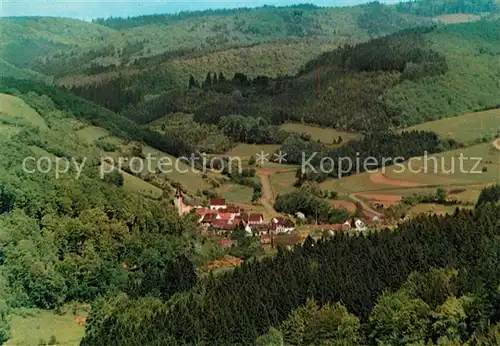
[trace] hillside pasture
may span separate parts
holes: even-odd
[[[439,16],[432,18],[436,21],[438,21],[446,24],[450,24],[463,23],[477,21],[481,19],[481,15],[462,13],[458,13],[456,14],[448,14]]]
[[[316,126],[294,123],[287,123],[280,126],[280,128],[288,132],[305,133],[311,135],[311,140],[315,141],[319,140],[321,143],[325,144],[332,145],[335,140],[336,142],[340,136],[343,142],[346,142],[350,140],[355,140],[360,138],[360,134],[338,131],[332,128],[324,128]]]
[[[271,158],[274,152],[279,149],[280,145],[268,144],[253,144],[239,143],[232,149],[225,154],[226,156],[245,159],[247,159],[253,156],[257,159],[257,154],[260,154],[262,152],[266,154],[269,154],[268,158]]]
[[[11,325],[12,333],[11,337],[3,346],[25,346],[42,345],[41,341],[43,340],[45,345],[53,335],[58,345],[75,346],[79,345],[85,333],[85,326],[76,324],[75,316],[71,314],[58,315],[51,311],[47,311],[35,309],[28,309],[22,314],[12,314]]]
[[[407,131],[415,130],[424,131],[432,131],[444,138],[450,138],[468,145],[484,138],[500,137],[500,108],[490,110],[465,114],[449,118],[442,119],[425,123],[407,128]]]
[[[390,179],[409,181],[425,185],[440,185],[445,186],[458,185],[491,184],[500,181],[500,177],[498,173],[500,170],[500,158],[499,151],[490,143],[483,143],[471,147],[454,150],[435,155],[430,155],[426,157],[414,158],[404,164],[404,172],[401,167],[391,166],[386,169],[385,176]],[[460,166],[460,156],[463,155],[463,167]]]
[[[5,138],[10,138],[20,132],[20,128],[17,127],[9,124],[3,123],[0,120],[0,139]]]
[[[42,129],[46,129],[47,126],[43,117],[34,109],[24,102],[25,101],[15,96],[4,94],[0,94],[0,122],[7,123],[13,125],[23,125],[25,124]]]

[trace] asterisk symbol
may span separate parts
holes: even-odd
[[[288,155],[284,152],[282,152],[281,149],[278,153],[274,153],[273,156],[276,156],[276,158],[275,162],[279,162],[277,163],[282,164],[287,162],[286,157]]]
[[[269,158],[270,154],[264,152],[264,151],[260,151],[262,152],[256,154],[257,158],[256,161],[260,166],[264,165],[265,162],[269,161]]]

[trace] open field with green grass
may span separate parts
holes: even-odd
[[[500,109],[494,109],[481,112],[470,113],[454,117],[441,119],[410,127],[404,130],[409,130],[432,131],[444,138],[450,138],[465,144],[471,144],[486,137],[489,139],[496,137],[500,137]]]
[[[291,170],[290,172],[286,172],[278,174],[274,174],[270,177],[271,185],[275,194],[285,194],[291,192],[295,189],[294,184],[296,181],[296,176],[295,178],[296,172]]]
[[[390,179],[408,181],[428,185],[456,185],[489,184],[500,182],[500,152],[490,143],[483,143],[471,147],[454,150],[435,155],[430,155],[427,157],[415,158],[405,164],[405,168],[403,172],[400,167],[392,166],[386,169],[385,176]],[[463,167],[460,166],[460,156],[463,155]]]
[[[253,155],[256,159],[258,154],[262,152],[270,154],[270,158],[274,152],[279,149],[280,145],[268,144],[253,144],[239,143],[232,149],[225,154],[226,155],[232,157],[239,157],[243,159],[247,159]]]
[[[432,18],[443,23],[450,24],[458,23],[471,22],[476,21],[481,19],[481,15],[469,14],[446,14],[448,15],[443,15]]]
[[[225,183],[217,190],[221,197],[225,198],[229,203],[240,203],[249,204],[252,199],[253,189],[249,187],[237,184],[229,183]]]
[[[335,141],[341,136],[343,142],[346,142],[350,140],[355,140],[360,138],[359,134],[340,131],[330,128],[324,128],[316,126],[294,123],[288,123],[280,126],[280,128],[286,131],[290,132],[305,133],[311,135],[311,139],[315,141],[319,140],[322,143],[331,145]]]
[[[4,122],[12,125],[21,123],[25,123],[31,126],[36,127],[43,129],[47,128],[45,121],[41,115],[34,109],[27,104],[21,99],[17,97],[10,95],[4,94],[0,94],[0,122]]]
[[[23,314],[13,314],[11,323],[12,333],[11,338],[3,345],[8,346],[32,346],[39,345],[42,339],[46,344],[53,335],[58,345],[71,346],[78,346],[85,332],[85,327],[77,325],[74,314],[58,315],[51,311],[47,311],[35,309],[26,309]]]

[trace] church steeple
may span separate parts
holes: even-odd
[[[184,213],[184,207],[183,195],[180,186],[178,186],[176,190],[175,196],[174,203],[177,208],[178,214],[181,215]]]

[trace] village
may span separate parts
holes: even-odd
[[[312,235],[310,231],[315,230],[323,236],[333,236],[335,232],[364,231],[368,230],[368,225],[373,225],[380,222],[378,216],[364,221],[358,218],[349,219],[342,223],[334,224],[324,224],[306,225],[306,215],[300,212],[295,213],[294,218],[282,216],[273,217],[266,221],[263,213],[249,212],[234,204],[229,204],[223,197],[210,198],[208,207],[204,207],[199,203],[194,205],[186,203],[181,188],[177,187],[174,197],[174,204],[180,216],[191,213],[195,214],[202,233],[216,238],[218,244],[224,248],[236,245],[236,241],[230,238],[233,232],[237,230],[243,230],[248,237],[259,237],[260,246],[275,246],[282,245],[288,248],[300,243],[308,236]],[[303,231],[298,232],[299,228]]]

